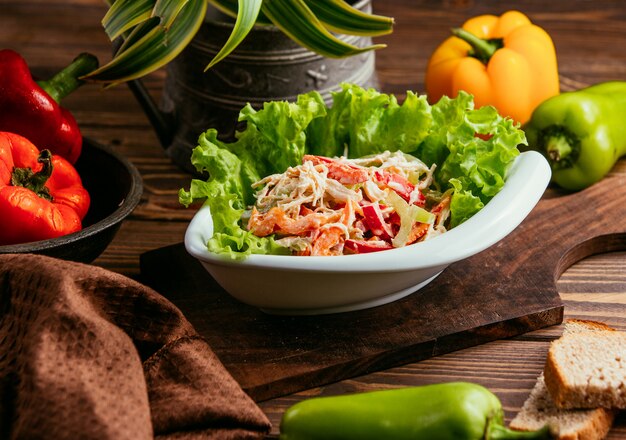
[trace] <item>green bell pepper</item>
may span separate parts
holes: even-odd
[[[555,96],[545,101],[535,109],[530,120],[524,128],[527,136],[529,147],[542,152],[551,164],[553,182],[568,190],[579,190],[585,188],[602,179],[611,169],[619,158],[626,153],[626,131],[623,123],[626,112],[626,82],[611,81]]]
[[[280,426],[280,440],[366,440],[370,439],[400,440],[404,439],[453,440],[541,439],[552,439],[547,426],[538,431],[529,432],[513,431],[503,426],[503,411],[499,399],[488,390],[480,385],[464,382],[452,382],[418,387],[412,387],[347,395],[314,398],[302,401],[289,408],[283,415]]]

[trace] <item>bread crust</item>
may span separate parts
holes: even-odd
[[[544,378],[540,375],[530,395],[519,414],[514,418],[510,425],[511,429],[522,431],[535,431],[548,423],[551,433],[556,440],[602,440],[608,434],[618,411],[601,408],[582,410],[570,410],[558,409],[551,400],[545,384]],[[574,423],[578,425],[575,429],[570,425]],[[580,417],[584,417],[584,421],[580,421]]]
[[[565,408],[566,404],[572,397],[568,391],[571,385],[567,383],[567,376],[563,370],[559,366],[554,354],[552,347],[562,339],[560,339],[551,343],[551,347],[548,353],[544,369],[544,377],[547,388],[555,404],[559,408]]]
[[[604,323],[590,320],[576,319],[568,319],[565,324],[565,328],[562,337],[551,343],[551,348],[548,353],[544,370],[544,379],[549,392],[556,406],[560,408],[568,407],[567,403],[571,401],[575,396],[570,392],[571,388],[567,380],[567,375],[559,366],[552,349],[553,346],[561,342],[564,337],[591,332],[615,332],[616,330]]]
[[[617,410],[608,410],[603,408],[599,408],[594,411],[593,416],[589,421],[585,428],[579,434],[577,438],[571,440],[589,440],[596,439],[600,440],[605,438],[608,434],[615,418],[617,414]]]
[[[589,419],[583,428],[575,433],[567,434],[563,435],[557,434],[556,439],[559,440],[603,440],[608,434],[615,418],[617,411],[603,409],[600,408],[593,411],[593,415]]]
[[[549,424],[553,435],[559,440],[600,440],[605,438],[609,431],[617,414],[617,410],[602,408],[579,410],[572,410],[559,408],[554,399],[562,400],[568,398],[566,387],[561,386],[567,376],[559,369],[558,364],[550,357],[554,354],[550,352],[545,366],[544,373],[540,375],[533,389],[522,410],[509,425],[513,430],[528,431],[536,430],[541,424]],[[604,332],[615,332],[616,330],[603,323],[594,321],[575,319],[570,319],[566,321],[562,338],[588,334],[600,334]],[[573,433],[567,425],[572,423],[582,424]],[[575,419],[584,415],[583,423]],[[547,398],[548,406],[544,403]]]
[[[565,326],[564,335],[577,333],[575,328],[578,324],[586,330],[583,331],[608,331],[615,332],[616,330],[604,323],[596,321],[588,320],[576,319],[572,318],[566,320]]]
[[[566,334],[559,339],[551,343],[544,369],[546,386],[552,397],[556,406],[560,408],[592,408],[601,407],[622,409],[626,407],[626,400],[619,390],[625,385],[626,369],[619,359],[626,357],[626,335],[612,329],[606,330],[597,326],[587,332],[580,330]],[[608,374],[606,380],[604,374]]]

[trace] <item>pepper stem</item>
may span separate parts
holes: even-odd
[[[546,141],[545,146],[546,152],[551,161],[558,162],[568,157],[572,152],[572,147],[568,140],[565,136],[550,136]]]
[[[471,49],[468,55],[476,58],[485,64],[487,64],[496,51],[504,46],[503,39],[482,39],[462,28],[453,28],[450,33],[471,45]]]
[[[82,53],[72,61],[72,63],[46,81],[38,81],[39,86],[49,94],[57,103],[85,82],[79,78],[94,70],[98,67],[98,60],[94,55],[87,53]]]
[[[565,169],[573,166],[577,161],[580,155],[581,149],[580,138],[564,127],[559,125],[550,125],[539,132],[538,147],[543,150],[553,170]]]
[[[42,169],[35,174],[30,167],[24,168],[18,168],[14,167],[11,177],[11,185],[24,187],[34,192],[40,197],[50,201],[53,199],[48,189],[45,185],[52,174],[53,170],[52,155],[50,151],[46,149],[40,152],[37,161],[43,164]]]
[[[488,440],[510,440],[523,439],[546,440],[553,438],[547,425],[536,431],[515,431],[496,423],[491,423],[488,427],[485,439]]]

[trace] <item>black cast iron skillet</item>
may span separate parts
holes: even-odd
[[[123,220],[130,214],[140,201],[143,189],[141,176],[135,166],[122,156],[105,146],[84,138],[82,154],[75,165],[91,198],[90,208],[83,222],[83,229],[76,233],[53,239],[21,244],[0,246],[0,254],[15,253],[31,253],[42,254],[63,259],[88,263],[93,261],[103,252],[113,239]]]

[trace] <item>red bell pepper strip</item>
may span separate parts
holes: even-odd
[[[58,237],[79,231],[82,227],[81,222],[88,210],[90,202],[89,194],[82,185],[79,175],[72,165],[62,157],[51,155],[49,150],[39,151],[28,139],[16,134],[0,131],[0,245],[8,245],[35,241]]]
[[[384,241],[375,241],[361,240],[347,239],[344,243],[344,249],[348,251],[356,254],[376,252],[384,250],[393,249],[393,247],[391,244]]]
[[[393,238],[394,234],[390,225],[385,222],[382,212],[378,203],[372,203],[361,207],[363,214],[365,223],[373,235],[377,236],[384,240],[390,240]]]
[[[302,161],[303,163],[310,160],[314,165],[323,164],[328,168],[328,177],[346,185],[350,185],[365,182],[369,177],[367,170],[365,168],[338,161],[338,160],[321,156],[309,155],[304,155]]]
[[[19,54],[11,50],[0,50],[0,130],[20,134],[42,149],[49,149],[53,154],[62,156],[73,164],[79,157],[82,147],[82,137],[77,122],[70,112],[59,105],[59,101],[78,87],[82,82],[79,77],[97,68],[98,62],[95,56],[88,54],[81,54],[66,68],[49,80],[38,84],[33,79],[26,62]]]
[[[411,195],[415,190],[415,185],[399,174],[392,173],[383,170],[383,171],[375,171],[375,177],[379,183],[384,187],[390,188],[403,198],[405,201],[410,202]],[[416,199],[413,204],[424,207],[425,203],[425,196],[419,191],[416,192]]]

